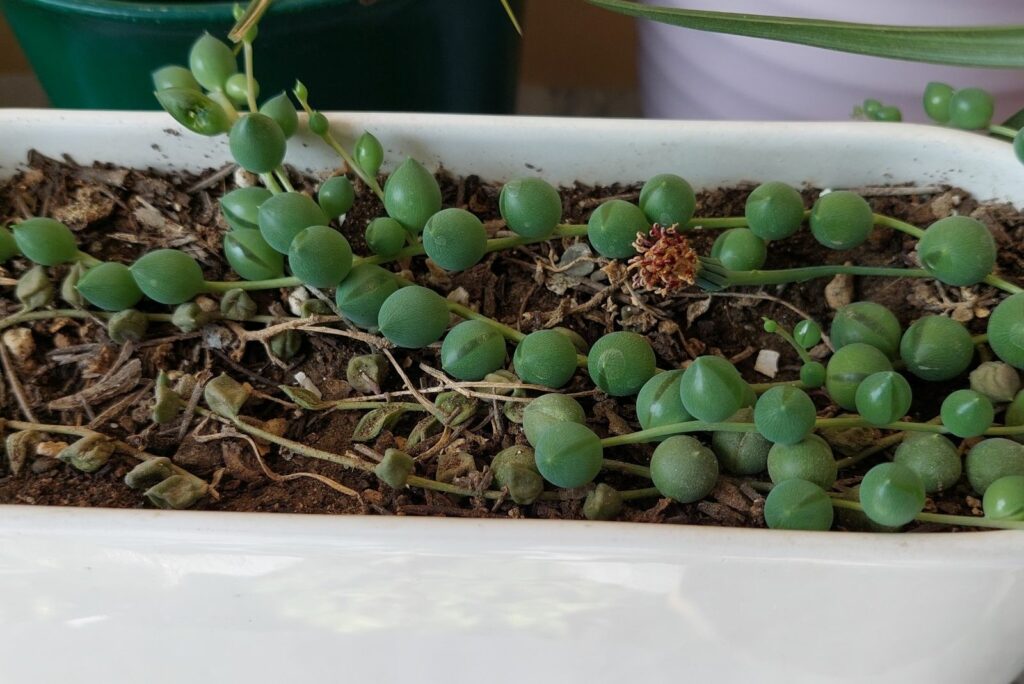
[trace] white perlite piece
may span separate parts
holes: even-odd
[[[769,378],[775,378],[778,372],[778,362],[780,357],[780,353],[776,351],[767,349],[761,349],[758,353],[755,363],[755,371]]]

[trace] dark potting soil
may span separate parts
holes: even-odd
[[[207,510],[581,519],[585,489],[564,492],[562,498],[521,507],[513,502],[454,497],[418,489],[395,491],[372,476],[248,440],[189,409],[172,425],[155,425],[150,418],[154,380],[160,370],[194,375],[201,381],[224,372],[256,389],[243,413],[269,430],[326,451],[351,454],[370,462],[388,447],[401,448],[422,414],[410,414],[363,446],[350,440],[360,411],[308,411],[293,403],[279,386],[309,383],[327,400],[357,396],[344,377],[349,358],[372,351],[364,343],[344,337],[303,332],[301,352],[286,362],[275,358],[259,340],[241,341],[240,336],[259,327],[218,322],[194,333],[182,333],[169,324],[153,324],[145,341],[120,348],[108,339],[102,321],[59,317],[9,327],[3,334],[4,382],[0,383],[0,417],[89,427],[148,453],[162,455],[215,485],[216,493],[196,506]],[[763,332],[762,317],[772,317],[789,328],[807,316],[827,328],[835,307],[852,300],[874,300],[892,309],[904,325],[926,313],[947,313],[976,333],[984,332],[986,316],[1003,295],[990,287],[952,288],[928,279],[844,278],[765,288],[744,288],[711,295],[694,289],[664,297],[632,288],[623,265],[592,257],[561,259],[574,239],[561,239],[492,254],[469,271],[448,275],[419,256],[401,264],[402,274],[523,332],[564,325],[591,341],[615,329],[633,330],[649,337],[661,367],[680,367],[700,354],[719,354],[735,362],[750,382],[796,379],[799,357],[779,338]],[[0,185],[0,223],[36,215],[57,217],[75,231],[82,250],[104,259],[129,262],[153,248],[177,247],[198,258],[209,280],[232,279],[220,249],[224,226],[216,199],[235,186],[236,175],[224,168],[197,175],[133,170],[106,165],[85,166],[32,154],[27,169]],[[122,481],[136,459],[120,453],[95,474],[84,474],[52,458],[65,438],[53,434],[18,476],[11,475],[0,457],[0,503],[138,508],[147,504]],[[1024,218],[1010,206],[979,203],[958,188],[858,188],[876,210],[922,227],[952,213],[974,216],[989,226],[999,245],[999,272],[1013,277],[1024,272]],[[476,468],[455,482],[469,488],[486,488],[491,482],[489,459],[503,448],[526,441],[518,424],[508,419],[501,403],[483,400],[477,415],[457,428],[437,432],[411,449],[419,476],[433,477],[439,459],[458,451],[471,453]],[[708,499],[688,506],[657,498],[626,501],[619,520],[763,527],[763,495],[743,479],[724,476]],[[916,266],[912,237],[880,227],[862,247],[838,253],[820,246],[806,230],[771,246],[765,269],[849,262],[867,265]],[[596,393],[586,373],[579,373],[564,391],[580,393],[592,427],[601,437],[638,430],[633,403]],[[475,177],[455,178],[440,174],[445,206],[465,207],[483,219],[491,236],[505,234],[497,208],[498,188]],[[593,209],[610,196],[636,201],[638,186],[591,187],[580,184],[562,190],[565,222],[584,223]],[[396,358],[417,389],[439,387],[437,345],[422,351],[393,350]],[[697,216],[741,216],[751,184],[699,193]],[[356,253],[367,254],[363,232],[368,221],[384,213],[377,199],[363,187],[342,228]],[[928,501],[926,511],[980,516],[980,502],[963,484]],[[966,385],[963,377],[942,386],[917,384],[913,418],[930,420],[950,387]],[[13,282],[28,266],[22,258],[0,266],[0,317],[17,311]],[[838,458],[874,445],[882,433],[864,428],[830,436]],[[289,316],[289,290],[253,293],[262,313]],[[885,451],[840,474],[838,489],[854,487],[867,468],[885,458]],[[646,465],[652,444],[611,449],[607,456]],[[763,348],[781,353],[774,378],[755,370],[755,358]],[[621,489],[648,487],[649,481],[606,471],[598,479]],[[693,231],[694,247],[706,255],[718,231]],[[407,389],[393,368],[381,384],[383,393]],[[837,414],[822,391],[811,391],[823,417]],[[319,179],[291,171],[295,186],[312,192]],[[862,528],[863,519],[844,513],[837,518],[837,529]],[[348,497],[309,475],[332,480],[359,493]],[[810,352],[823,359],[829,350],[821,344]],[[807,190],[804,199],[808,207],[819,191]],[[58,283],[66,268],[50,269]],[[914,530],[949,529],[916,524]]]

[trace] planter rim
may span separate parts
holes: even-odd
[[[85,15],[104,18],[133,20],[152,19],[162,21],[191,21],[223,19],[225,15],[230,16],[235,2],[152,2],[125,0],[14,0],[24,4],[68,14]],[[276,12],[297,12],[313,8],[327,7],[338,4],[348,4],[353,0],[276,0],[271,9]]]

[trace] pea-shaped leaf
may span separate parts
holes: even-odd
[[[843,408],[849,410],[856,410],[856,392],[861,382],[870,375],[874,373],[892,370],[892,365],[886,355],[873,346],[858,341],[839,348],[830,359],[826,368],[826,388],[833,401]]]
[[[852,303],[841,308],[835,314],[830,331],[830,337],[836,349],[855,343],[865,343],[878,349],[891,359],[897,358],[902,331],[899,321],[889,309],[875,302],[863,301]]]
[[[991,484],[983,497],[983,507],[986,518],[996,520],[1011,520],[1020,521],[1024,520],[1024,475],[1002,477]]]
[[[823,488],[811,482],[798,479],[791,479],[782,482],[772,488],[765,500],[764,509],[765,522],[769,528],[774,529],[817,531],[828,531],[833,523],[834,509],[830,498]]]
[[[13,233],[17,248],[26,257],[37,264],[51,266],[73,261],[78,253],[76,242],[74,236],[68,227],[53,219],[37,217],[31,218],[14,225]]]
[[[568,337],[554,330],[542,330],[528,334],[517,346],[514,356],[515,371],[524,382],[556,388],[563,386],[572,378],[577,368],[577,357],[576,348]]]
[[[969,438],[979,436],[985,432],[991,425],[994,419],[995,411],[991,401],[983,395],[973,390],[963,389],[950,393],[942,403],[940,412],[943,426],[947,428],[952,434],[962,438]]]
[[[765,438],[774,443],[794,444],[803,440],[813,429],[816,419],[816,409],[812,400],[803,390],[789,386],[779,386],[770,389],[759,398],[755,406],[754,420],[758,430]]]
[[[587,229],[588,240],[598,253],[609,259],[622,259],[634,256],[636,252],[633,244],[637,238],[638,233],[649,234],[651,226],[640,208],[623,200],[613,199],[603,203],[591,214]]]
[[[634,332],[618,331],[601,336],[592,346],[588,358],[588,370],[591,378],[600,389],[612,396],[629,396],[637,393],[656,371],[656,359],[653,349],[645,337]]]
[[[397,346],[408,348],[422,348],[440,339],[448,325],[449,313],[446,300],[434,291],[423,287],[414,285],[398,289],[386,299],[380,307],[378,319],[381,334]]]
[[[367,131],[364,131],[357,140],[354,149],[354,154],[355,160],[360,169],[369,177],[375,177],[379,171],[383,162],[383,149],[381,143],[374,135]]]
[[[1012,475],[1024,475],[1024,445],[1006,438],[990,438],[977,443],[968,453],[964,461],[964,470],[973,489],[979,494],[984,495],[990,485],[1001,477]]]
[[[990,346],[997,356],[1003,361],[1019,369],[1024,369],[1024,293],[1017,293],[1002,301],[993,311],[989,319],[987,329]]]
[[[511,181],[503,186],[499,198],[499,206],[501,214],[510,230],[522,236],[530,238],[543,238],[551,234],[562,218],[562,204],[560,195],[552,185],[540,178],[522,178]]]
[[[366,442],[376,438],[383,430],[392,428],[407,410],[401,406],[387,406],[370,410],[359,420],[353,432],[351,439],[357,442]]]
[[[504,365],[507,356],[505,340],[500,331],[486,321],[468,320],[457,325],[448,332],[442,344],[441,353],[441,361],[443,370],[459,380],[474,381],[483,379],[486,375],[499,369]]]
[[[206,136],[215,136],[228,132],[231,127],[231,121],[224,107],[209,96],[190,88],[173,87],[156,91],[155,95],[162,108],[166,111],[179,123],[192,132]]]
[[[803,222],[804,210],[802,197],[798,191],[785,183],[777,182],[769,182],[760,185],[749,195],[745,205],[745,216],[748,226],[753,233],[764,240],[781,240],[797,232]]]
[[[286,139],[281,128],[274,119],[259,113],[250,113],[241,116],[232,126],[229,135],[229,143],[232,156],[239,165],[252,173],[270,173],[283,162],[286,152]]]
[[[384,301],[398,289],[398,284],[393,274],[378,266],[370,264],[359,264],[352,269],[348,276],[338,287],[335,294],[335,301],[339,311],[355,325],[365,328],[376,327],[379,321],[379,314]]]
[[[264,240],[277,251],[287,255],[292,239],[300,232],[310,226],[328,224],[328,219],[321,208],[312,198],[297,192],[288,192],[275,195],[261,204],[258,211],[258,225]]]
[[[208,33],[205,33],[195,41],[190,50],[189,57],[189,67],[199,84],[208,90],[222,90],[227,78],[237,71],[237,63],[231,48]]]
[[[814,434],[809,434],[804,440],[795,444],[776,443],[770,449],[767,461],[768,472],[772,482],[776,484],[791,479],[800,479],[812,482],[826,490],[830,489],[835,482],[838,470],[830,445],[822,438]]]
[[[291,138],[298,129],[298,118],[296,108],[286,93],[282,92],[262,104],[258,111],[274,120],[280,128],[286,139]]]
[[[378,255],[385,259],[391,259],[397,256],[405,245],[408,233],[397,221],[389,217],[379,217],[371,221],[367,226],[365,233],[365,238],[367,245],[373,253]]]
[[[902,375],[893,371],[883,371],[867,376],[859,385],[855,394],[855,402],[858,413],[872,425],[883,426],[898,420],[906,414],[910,407],[912,399],[912,391],[910,385]]]
[[[652,481],[662,495],[682,503],[691,503],[704,498],[715,488],[719,474],[718,463],[713,452],[694,438],[686,435],[677,435],[664,440],[655,450],[651,458],[650,470]]]
[[[190,300],[204,290],[205,284],[201,267],[195,259],[182,251],[173,249],[160,249],[145,254],[130,267],[133,278],[141,291],[149,298],[159,303],[174,305]]]
[[[649,179],[642,188],[639,199],[639,206],[650,223],[656,223],[666,227],[677,225],[682,229],[692,217],[696,206],[695,194],[691,186],[686,180],[675,174],[659,174]]]
[[[249,86],[247,76],[241,73],[237,73],[228,77],[225,83],[223,92],[235,106],[242,106],[246,104],[248,99],[248,90]],[[259,93],[259,84],[254,78],[252,84],[254,97],[258,97]]]
[[[974,347],[970,334],[962,324],[947,317],[936,315],[928,315],[914,322],[903,335],[900,344],[900,356],[909,371],[919,378],[930,381],[948,380],[955,377],[967,369],[974,355]]]
[[[284,260],[282,255],[267,244],[259,231],[233,231],[224,236],[224,250],[226,258],[233,270],[246,280],[264,280],[282,277]]]
[[[559,426],[565,422],[585,423],[586,415],[581,405],[573,398],[563,394],[551,393],[539,396],[527,404],[523,412],[523,429],[529,443],[535,446],[542,433],[551,426]]]
[[[821,196],[814,204],[810,217],[810,226],[813,234],[819,243],[833,250],[848,250],[860,245],[866,240],[874,225],[873,213],[867,202],[858,194],[848,191],[835,191]]]
[[[265,188],[256,186],[233,189],[219,200],[222,215],[230,227],[235,230],[244,229],[251,229],[258,230],[258,212],[261,205],[272,197],[272,193]]]
[[[712,447],[719,461],[720,467],[727,472],[737,475],[755,475],[766,470],[768,454],[773,445],[758,431],[732,431],[722,430],[712,433]],[[745,406],[725,422],[754,423],[754,409]]]
[[[952,216],[934,222],[919,240],[918,253],[922,266],[931,274],[944,283],[957,286],[970,286],[978,283],[991,273],[996,262],[997,250],[995,240],[986,226],[976,219],[964,216]]]
[[[734,366],[724,358],[713,356],[700,356],[685,370],[680,383],[680,394],[683,405],[690,414],[700,421],[711,422],[724,421],[737,412],[744,404],[747,386]]]
[[[120,263],[112,262],[105,262],[91,268],[80,278],[76,290],[92,305],[108,311],[118,311],[134,307],[141,299],[143,295],[128,267]]]
[[[423,244],[426,254],[443,269],[450,271],[464,270],[477,264],[485,253],[487,242],[486,232],[480,219],[466,210],[457,208],[448,208],[434,214],[427,222],[423,230]]]
[[[390,448],[385,451],[384,459],[374,468],[374,473],[384,482],[395,489],[400,489],[405,486],[409,477],[415,471],[415,461],[410,455],[396,449]]]
[[[434,176],[415,160],[409,158],[390,175],[385,184],[384,191],[384,205],[389,215],[400,223],[408,230],[414,233],[422,231],[428,219],[441,209],[442,198],[440,189]]]
[[[558,487],[567,488],[579,487],[591,482],[600,470],[603,460],[603,451],[600,440],[596,434],[584,425],[573,422],[566,422],[560,426],[558,430],[543,430],[535,446],[535,462],[538,470],[545,480]]]
[[[320,206],[328,218],[335,219],[348,212],[354,204],[355,198],[355,192],[351,182],[346,176],[335,176],[323,182],[319,188],[317,198]]]
[[[347,240],[338,231],[326,226],[312,226],[300,232],[292,241],[288,254],[290,270],[306,285],[317,288],[334,288],[349,274],[352,267],[352,251]]]
[[[508,490],[510,496],[518,505],[528,505],[533,503],[544,490],[544,480],[538,472],[533,449],[521,445],[517,445],[505,449],[496,454],[492,461],[491,466],[497,485]]]
[[[921,479],[928,494],[949,490],[960,480],[963,466],[961,456],[956,446],[945,436],[933,433],[908,433],[895,451],[893,460],[906,466],[918,474]]]
[[[180,88],[201,91],[201,87],[190,70],[182,66],[176,65],[169,65],[154,70],[151,75],[154,87],[158,91],[173,88]]]
[[[5,225],[0,225],[0,262],[4,262],[21,253],[20,252],[14,237],[10,230]]]
[[[725,268],[736,271],[753,270],[761,268],[765,263],[767,256],[767,247],[764,241],[747,228],[734,228],[725,231],[720,234],[713,244],[711,252],[712,257],[719,260]]]
[[[861,504],[867,517],[874,522],[891,527],[901,526],[909,522],[922,511],[925,503],[925,493],[923,484],[917,474],[902,464],[896,463],[884,463],[875,466],[866,474],[860,485],[859,496]]]

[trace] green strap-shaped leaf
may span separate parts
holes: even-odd
[[[848,52],[903,60],[973,67],[998,68],[1024,68],[1024,25],[951,27],[878,25],[747,14],[692,10],[647,6],[628,0],[588,0],[591,4],[627,15],[693,29],[768,39]]]

